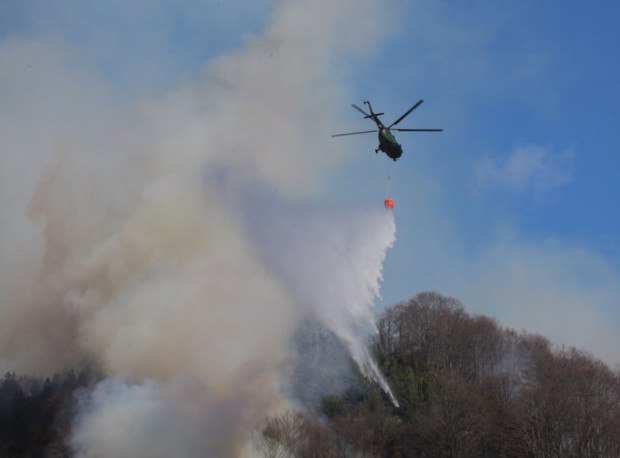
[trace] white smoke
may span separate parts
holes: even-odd
[[[79,426],[71,439],[71,444],[78,456],[131,456],[135,457],[152,456],[182,457],[203,456],[230,456],[233,451],[225,447],[227,443],[207,442],[195,431],[223,432],[229,436],[238,421],[239,404],[213,405],[206,388],[202,382],[188,377],[175,378],[167,382],[148,380],[137,383],[124,376],[116,376],[101,383],[80,403]],[[216,410],[222,414],[216,420],[208,413]]]
[[[290,338],[299,322],[309,315],[321,320],[342,340],[368,377],[383,381],[364,344],[364,332],[373,329],[372,301],[378,295],[382,261],[394,238],[394,217],[382,209],[319,206],[313,196],[324,172],[334,167],[338,153],[329,141],[330,112],[341,92],[335,64],[343,53],[361,53],[378,25],[380,5],[375,2],[277,1],[264,35],[249,40],[246,49],[210,61],[204,81],[174,89],[161,99],[119,106],[105,102],[116,98],[113,90],[97,72],[75,70],[77,56],[53,42],[13,40],[0,46],[0,82],[16,103],[2,106],[0,133],[2,209],[11,222],[0,227],[1,257],[0,360],[1,369],[25,373],[44,373],[73,365],[90,356],[100,362],[108,378],[89,393],[83,393],[71,443],[78,456],[237,456],[252,454],[247,445],[251,430],[263,417],[287,406],[280,386],[291,356]],[[256,187],[273,190],[273,201],[257,200],[249,207],[247,196]],[[24,56],[45,68],[29,72]],[[16,92],[28,80],[32,86]]]

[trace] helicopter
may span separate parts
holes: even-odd
[[[371,119],[376,123],[378,130],[374,130],[346,133],[332,135],[332,137],[336,137],[361,134],[374,132],[378,132],[379,146],[375,149],[375,153],[382,151],[395,162],[402,156],[402,146],[396,140],[391,131],[422,132],[442,132],[444,129],[414,129],[392,128],[394,127],[424,102],[420,100],[395,121],[390,125],[387,128],[378,117],[385,113],[374,113],[370,101],[363,101],[364,104],[368,106],[369,114],[353,103],[352,107],[363,114],[365,119]]]

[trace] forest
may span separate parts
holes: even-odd
[[[328,457],[620,457],[620,375],[594,357],[577,349],[555,346],[542,336],[503,328],[492,318],[469,315],[460,301],[431,292],[426,292],[384,310],[377,320],[378,332],[369,337],[369,344],[399,403],[398,408],[381,389],[352,369],[344,384],[340,375],[333,377],[340,382],[318,384],[302,383],[308,391],[300,396],[305,407],[265,419],[253,440],[257,449],[264,457]],[[76,391],[91,386],[102,378],[96,370],[86,367],[76,371],[70,371],[42,380],[12,373],[6,373],[0,384],[0,457],[29,456],[71,456],[66,441],[70,433]],[[330,337],[320,333],[320,339],[312,339],[315,354],[324,350]],[[311,376],[307,367],[296,371],[301,382]]]

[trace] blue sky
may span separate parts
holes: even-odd
[[[400,1],[381,2],[383,15],[374,19],[351,13],[352,28],[358,20],[364,41],[352,55],[338,54],[331,73],[338,93],[333,106],[323,105],[324,115],[338,125],[321,125],[319,144],[344,157],[340,166],[325,177],[319,198],[345,202],[382,203],[387,196],[394,198],[398,237],[385,262],[382,304],[390,304],[429,289],[461,299],[469,312],[495,316],[503,325],[548,335],[552,340],[586,349],[610,362],[620,362],[620,217],[618,211],[620,200],[620,144],[616,131],[620,118],[620,33],[620,6],[611,1],[492,2]],[[243,49],[271,23],[270,9],[288,2],[110,1],[47,3],[0,0],[0,42],[6,50],[12,43],[39,39],[62,51],[63,66],[94,76],[104,104],[119,105],[160,98],[189,81],[199,81],[213,58]],[[397,135],[405,154],[396,164],[374,153],[375,135],[330,139],[329,134],[373,127],[348,105],[364,99],[369,99],[387,122],[397,118],[420,98],[426,101],[400,127],[442,127],[444,133]],[[321,25],[316,23],[317,40],[323,36]],[[5,84],[0,90],[5,96],[11,88]],[[337,2],[353,7],[355,2]]]
[[[620,7],[612,2],[600,2],[595,5],[578,2],[479,2],[457,5],[450,2],[413,2],[396,5],[400,18],[374,59],[357,68],[350,80],[359,98],[368,97],[392,121],[421,97],[426,102],[400,125],[404,127],[444,127],[442,134],[398,134],[406,154],[391,169],[390,195],[396,202],[397,242],[387,257],[383,293],[387,304],[410,297],[414,292],[429,289],[459,298],[470,312],[496,316],[503,325],[548,335],[553,341],[599,350],[613,362],[620,328],[619,264],[620,145],[614,126],[618,125],[620,93],[620,39],[615,25],[620,17]],[[385,185],[356,163],[354,174],[374,183],[370,188],[355,187],[366,195],[385,192]],[[377,173],[386,176],[384,162],[371,153],[369,160]],[[354,148],[374,147],[374,138],[365,138],[366,144],[356,143]]]

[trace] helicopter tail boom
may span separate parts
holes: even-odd
[[[384,115],[384,113],[374,113],[371,105],[370,101],[363,101],[364,104],[367,105],[370,112],[370,115],[366,115],[365,118],[366,119],[368,118],[375,119],[377,116]]]

